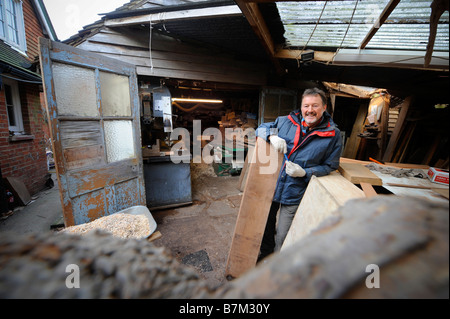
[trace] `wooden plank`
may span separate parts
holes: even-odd
[[[404,101],[400,110],[399,116],[393,132],[383,156],[382,161],[385,162],[391,161],[396,147],[404,127],[404,123],[410,106],[412,102],[412,97],[408,97]]]
[[[360,184],[361,182],[365,182],[371,184],[371,185],[382,186],[382,180],[368,169],[368,168],[360,164],[354,163],[340,163],[339,170],[343,176],[351,182],[355,184]]]
[[[238,277],[255,266],[259,252],[264,232],[278,177],[282,159],[282,155],[274,150],[264,139],[257,138],[255,149],[254,163],[250,163],[247,184],[244,191],[231,245],[226,266],[225,275],[229,279]]]
[[[152,242],[157,240],[163,237],[162,236],[162,235],[160,231],[157,231],[153,233],[147,240],[148,242]]]
[[[5,177],[4,180],[5,180],[7,185],[5,185],[13,194],[15,198],[17,198],[19,203],[21,203],[21,205],[26,206],[31,200],[31,196],[26,186],[20,179],[13,177]]]
[[[386,20],[390,15],[392,12],[396,7],[400,1],[401,0],[391,0],[386,6],[378,18],[375,22],[371,29],[365,37],[360,46],[360,49],[365,49],[365,48],[373,37],[377,32],[381,26]]]
[[[420,188],[427,189],[440,188],[438,189],[444,188],[448,189],[448,185],[439,184],[431,182],[428,178],[404,177],[396,177],[390,174],[386,174],[376,171],[371,172],[382,180],[383,184],[382,186],[386,188],[386,186],[393,186],[389,184],[394,184],[404,186],[408,185],[408,188]],[[426,175],[428,170],[423,169],[423,174]]]
[[[63,152],[66,164],[66,169],[69,170],[77,169],[99,164],[104,164],[104,152],[103,145],[94,145],[92,146],[80,147],[67,149],[63,150]]]
[[[345,147],[344,151],[343,156],[349,158],[355,158],[360,144],[361,138],[357,136],[362,132],[362,130],[366,117],[368,110],[367,104],[361,104],[359,108],[358,114],[356,119],[349,139]]]
[[[447,189],[443,189],[433,188],[435,189],[431,189],[435,192],[448,199],[449,199],[449,191],[448,187]]]
[[[400,168],[407,169],[423,169],[428,170],[430,166],[421,164],[397,163],[392,163],[388,162],[383,165],[386,167]],[[371,164],[373,162],[369,161],[365,161],[353,159],[346,158],[341,156],[340,161],[342,163],[357,163],[363,165]]]
[[[249,147],[247,157],[246,157],[243,169],[242,169],[239,181],[239,190],[243,192],[245,189],[246,184],[248,179],[248,175],[249,167],[250,163],[254,162],[254,160],[253,156],[255,155],[254,148],[255,147]]]
[[[360,184],[363,191],[366,197],[368,198],[379,195],[377,193],[371,184],[363,182],[360,183]]]
[[[348,200],[356,198],[365,198],[364,192],[337,172],[333,172],[329,175],[317,178],[313,176],[304,195],[282,247],[282,251],[296,242],[309,234],[316,228],[326,219],[336,215],[335,211],[341,206],[345,204]]]
[[[389,111],[390,99],[390,95],[387,94],[382,96],[383,100],[384,100],[381,119],[380,124],[380,139],[378,140],[379,152],[377,158],[381,159],[383,155],[386,148],[388,135],[388,129]]]

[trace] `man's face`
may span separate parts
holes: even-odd
[[[324,105],[320,96],[318,95],[308,95],[303,98],[302,103],[301,109],[302,115],[307,125],[311,127],[317,125],[322,117],[323,114],[326,110],[326,105]]]

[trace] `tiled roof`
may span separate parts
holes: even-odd
[[[40,80],[40,74],[36,73],[31,62],[17,51],[13,49],[7,44],[4,41],[0,40],[0,68],[2,68],[2,64],[5,65],[5,64],[13,68],[23,72],[30,76],[34,79],[39,78]]]

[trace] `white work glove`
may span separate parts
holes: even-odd
[[[285,154],[283,153],[287,153],[287,145],[285,140],[275,135],[271,135],[270,138],[270,142],[276,151]]]
[[[286,161],[286,172],[289,176],[294,177],[304,177],[306,174],[305,170],[299,165],[290,161]]]

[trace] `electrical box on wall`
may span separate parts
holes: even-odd
[[[171,94],[168,88],[163,86],[152,89],[153,99],[153,113],[154,117],[163,117],[164,129],[165,132],[173,132],[172,115],[172,103]]]

